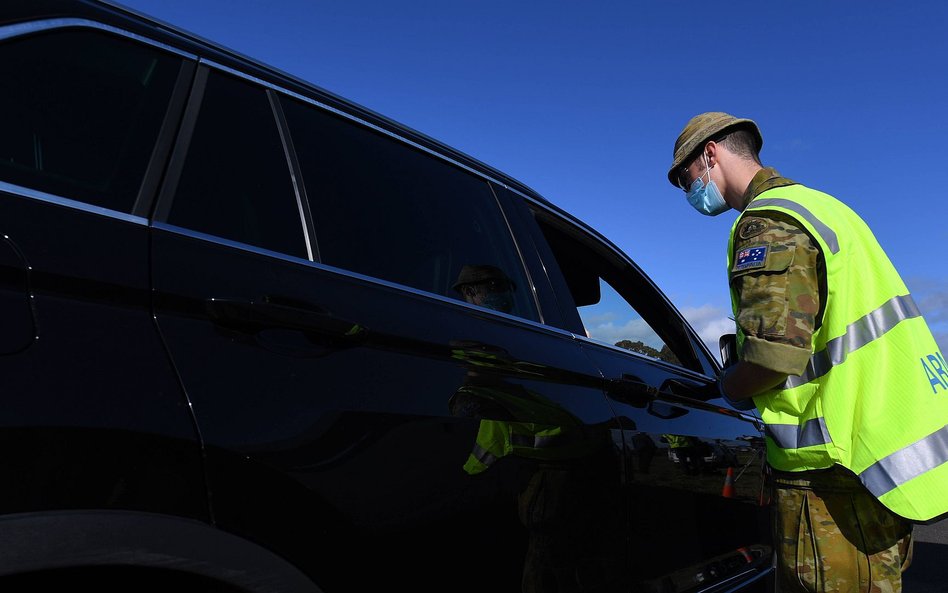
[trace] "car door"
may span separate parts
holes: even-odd
[[[382,586],[424,591],[518,589],[522,583],[575,577],[579,567],[598,582],[619,579],[619,563],[605,571],[617,546],[591,544],[621,537],[618,503],[620,460],[613,436],[616,421],[603,393],[599,372],[571,338],[543,323],[560,312],[542,305],[492,186],[478,173],[308,97],[209,63],[200,69],[153,223],[153,280],[157,320],[191,402],[204,443],[215,522],[223,528],[262,543],[299,565],[326,591],[359,591]],[[464,270],[502,269],[513,288],[505,311],[468,303],[456,286]],[[589,508],[581,504],[589,491],[599,503]]]
[[[767,497],[763,488],[763,436],[756,418],[730,410],[718,396],[715,381],[717,365],[678,312],[639,268],[607,241],[553,209],[538,202],[522,200],[524,217],[535,230],[537,251],[564,308],[567,326],[603,375],[606,394],[619,420],[624,455],[633,590],[694,591],[727,581],[759,586],[768,575],[772,555],[769,537]]]

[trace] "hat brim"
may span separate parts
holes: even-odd
[[[749,119],[736,119],[718,128],[713,127],[700,137],[691,140],[676,156],[667,174],[668,181],[677,188],[681,188],[677,182],[677,173],[686,162],[690,162],[705,145],[709,141],[727,134],[737,129],[746,129],[752,133],[756,140],[758,153],[762,147],[762,137],[758,127],[754,121]]]

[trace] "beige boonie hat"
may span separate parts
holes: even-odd
[[[757,125],[753,120],[739,118],[723,112],[706,112],[693,117],[686,125],[676,140],[674,148],[673,162],[668,172],[668,180],[677,188],[677,172],[689,156],[704,145],[707,141],[731,129],[744,127],[753,133],[756,139],[758,153],[762,145],[762,137]]]

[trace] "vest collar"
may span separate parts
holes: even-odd
[[[754,199],[762,193],[773,188],[796,184],[796,182],[783,177],[773,167],[766,167],[758,171],[752,179],[745,192],[742,198],[742,211]]]

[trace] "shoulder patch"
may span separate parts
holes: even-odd
[[[769,245],[761,245],[742,249],[737,253],[735,263],[733,270],[738,271],[754,268],[765,267],[767,257],[769,250]]]
[[[767,230],[770,226],[767,220],[761,218],[753,217],[742,222],[738,230],[738,235],[740,239],[745,240],[761,234]]]

